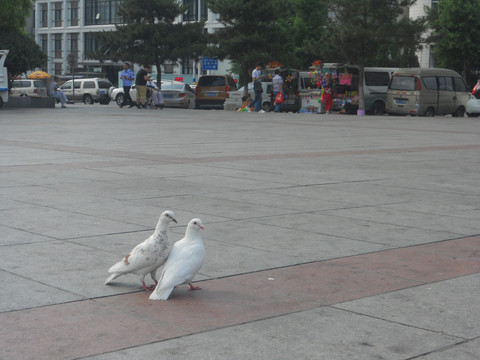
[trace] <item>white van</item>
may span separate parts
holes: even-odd
[[[0,50],[0,108],[2,107],[4,103],[8,102],[8,78],[7,69],[8,68],[4,67],[4,63],[9,52],[9,50]]]
[[[438,115],[451,114],[457,117],[463,117],[465,114],[466,104],[470,97],[465,83],[463,79],[457,72],[448,69],[428,68],[406,68],[404,69],[399,69],[392,77],[387,93],[387,113],[394,115],[431,116]]]
[[[350,85],[343,85],[337,84],[333,86],[334,98],[333,110],[341,111],[346,103],[351,101],[354,96],[358,93],[359,70],[358,66],[347,65],[340,63],[327,63],[322,66],[322,70],[317,71],[303,72],[300,73],[301,79],[301,91],[318,90],[318,72],[326,72],[334,73],[338,76],[346,72],[352,76]],[[364,85],[363,83],[365,109],[367,113],[375,115],[381,115],[385,113],[388,85],[391,77],[398,68],[376,67],[364,67]]]

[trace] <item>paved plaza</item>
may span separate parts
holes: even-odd
[[[0,109],[0,360],[65,359],[104,360],[129,359],[274,360],[367,360],[374,359],[467,360],[480,359],[480,119],[440,117],[430,118],[258,113],[174,109],[154,110],[120,109],[113,103],[107,106],[75,104],[65,109]],[[187,285],[176,287],[168,301],[150,301],[135,275],[124,275],[106,287],[107,269],[152,233],[160,215],[166,209],[174,211],[177,219],[169,234],[171,242],[182,238],[189,220],[198,216],[206,226],[202,236],[207,250],[206,261],[194,280],[202,291],[187,291]]]

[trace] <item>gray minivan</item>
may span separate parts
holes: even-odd
[[[463,79],[457,72],[448,69],[430,68],[407,68],[400,69],[392,76],[387,93],[387,113],[393,115],[431,116],[438,115],[451,114],[457,117],[463,117],[465,113],[466,104],[470,97],[465,83]]]

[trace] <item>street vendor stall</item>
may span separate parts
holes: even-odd
[[[324,102],[325,90],[329,87],[333,92],[332,106],[331,111],[338,113],[345,113],[345,105],[355,102],[358,97],[358,77],[359,70],[357,66],[335,63],[331,63],[318,66],[313,66],[309,68],[309,72],[302,72],[301,75],[302,88],[310,90],[320,91],[320,101]]]

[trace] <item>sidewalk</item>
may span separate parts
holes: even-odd
[[[65,109],[1,109],[0,114],[0,250],[3,258],[0,264],[0,359],[412,359],[477,359],[480,355],[480,215],[480,123],[477,119],[443,117],[427,118],[245,113],[172,109],[149,111],[77,104]],[[162,210],[173,209],[180,224],[171,228],[170,239],[180,240],[191,217],[200,217],[206,226],[203,236],[208,256],[195,281],[203,290],[189,293],[184,285],[175,289],[169,302],[150,301],[134,275],[121,276],[110,286],[103,285],[108,268],[152,232]]]

